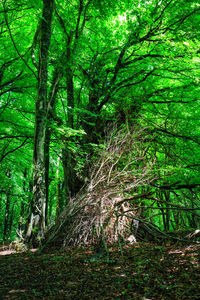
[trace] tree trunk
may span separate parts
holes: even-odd
[[[45,210],[45,225],[49,224],[48,223],[48,217],[47,219],[48,213],[49,195],[49,174],[50,156],[49,150],[51,137],[51,132],[50,128],[47,128],[46,132],[44,148],[45,154],[45,193],[46,191],[45,198],[46,196],[45,203],[46,201]]]
[[[56,179],[56,217],[55,221],[57,222],[61,211],[62,211],[63,206],[62,205],[61,197],[60,180],[59,167],[60,169],[60,156],[58,156],[57,162]]]
[[[10,199],[9,195],[6,195],[6,204],[5,213],[4,224],[3,239],[4,240],[6,239],[8,230],[8,222],[9,218],[10,206]]]
[[[41,23],[40,51],[39,61],[38,76],[38,92],[36,104],[35,115],[35,128],[34,145],[33,164],[34,168],[33,191],[33,197],[31,211],[31,216],[28,228],[26,237],[28,242],[36,243],[37,245],[39,239],[43,238],[45,229],[46,211],[46,196],[45,173],[45,140],[47,125],[47,77],[48,73],[47,66],[47,62],[49,49],[51,36],[51,26],[53,11],[53,6],[54,0],[43,0],[43,13]]]
[[[54,71],[50,94],[49,93],[48,106],[48,122],[46,131],[45,142],[45,149],[44,147],[45,155],[45,176],[46,196],[46,202],[45,221],[46,226],[48,223],[48,214],[49,196],[49,183],[50,185],[49,178],[49,174],[50,156],[50,152],[51,132],[51,128],[50,124],[52,120],[52,117],[54,113],[54,106],[56,99],[56,98],[58,91],[58,86],[60,75],[62,71],[58,64],[58,68],[57,66]]]
[[[62,159],[64,174],[65,196],[65,203],[67,204],[70,198],[71,197],[75,195],[75,179],[76,175],[74,171],[75,163],[70,150],[68,150],[67,146],[65,146],[62,151]],[[67,96],[67,101],[68,113],[67,118],[68,116],[67,124],[70,128],[74,128],[74,120],[73,115],[74,111],[74,95],[73,76],[72,72],[69,67],[67,74],[66,74]],[[69,66],[70,62],[70,46],[71,42],[69,39],[67,47],[67,63]]]
[[[170,210],[168,208],[165,209],[166,219],[166,230],[169,231],[170,229]],[[166,207],[168,207],[168,203],[170,199],[170,191],[164,191],[166,206]]]
[[[12,231],[13,222],[14,218],[14,208],[15,204],[13,204],[11,209],[9,210],[11,210],[9,219],[8,228],[9,234],[11,237]]]
[[[68,202],[71,197],[75,196],[75,195],[80,189],[80,182],[77,177],[74,169],[75,167],[75,162],[69,150],[67,148],[62,150],[62,159],[64,175],[64,180],[65,198],[65,204],[67,205]]]

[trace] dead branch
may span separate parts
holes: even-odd
[[[127,240],[130,235],[133,235],[130,228],[131,220],[138,219],[137,214],[139,208],[136,200],[151,197],[153,192],[138,193],[139,187],[145,187],[157,177],[152,170],[154,163],[153,157],[150,161],[146,156],[148,145],[145,141],[146,137],[145,129],[129,130],[128,135],[126,129],[111,132],[106,141],[103,149],[100,150],[98,160],[94,161],[93,166],[90,172],[89,183],[76,197],[70,200],[64,211],[60,216],[56,225],[49,229],[43,248],[50,243],[54,243],[58,240],[62,240],[64,246],[70,244],[74,245],[92,243],[102,239],[108,242],[120,242],[120,239]],[[136,239],[131,238],[132,241]]]

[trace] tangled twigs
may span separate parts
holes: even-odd
[[[148,145],[145,141],[145,129],[129,130],[129,133],[125,128],[117,132],[115,131],[111,132],[104,145],[103,149],[100,150],[98,159],[94,163],[90,173],[88,186],[82,191],[75,198],[71,199],[64,211],[61,215],[58,222],[51,231],[48,239],[52,242],[61,239],[64,245],[71,244],[83,244],[95,242],[103,237],[107,242],[115,242],[121,239],[127,239],[130,235],[130,223],[136,217],[138,205],[138,200],[152,195],[152,193],[139,191],[155,180],[155,175],[153,172],[153,159],[146,158]]]

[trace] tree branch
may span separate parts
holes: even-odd
[[[27,141],[29,138],[26,138],[19,146],[14,149],[10,150],[1,156],[0,160],[0,164],[6,156],[16,151],[25,145]]]
[[[19,56],[24,63],[33,74],[37,80],[37,76],[33,69],[29,66],[23,57],[23,55],[21,55],[17,47],[12,35],[9,24],[8,25],[8,20],[5,8],[5,4],[3,4],[5,12],[4,13],[4,17],[6,24],[6,25],[8,29],[11,40],[16,51]]]

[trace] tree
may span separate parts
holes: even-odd
[[[33,164],[34,170],[33,193],[33,198],[31,212],[31,216],[26,236],[29,242],[30,238],[34,243],[38,237],[42,238],[45,230],[46,196],[45,173],[45,139],[47,127],[47,120],[48,110],[51,103],[47,103],[47,98],[48,60],[48,56],[50,44],[51,34],[51,27],[53,11],[54,0],[43,0],[43,12],[41,22],[41,29],[40,48],[38,74],[38,92],[36,104],[35,117],[35,128],[34,145]]]

